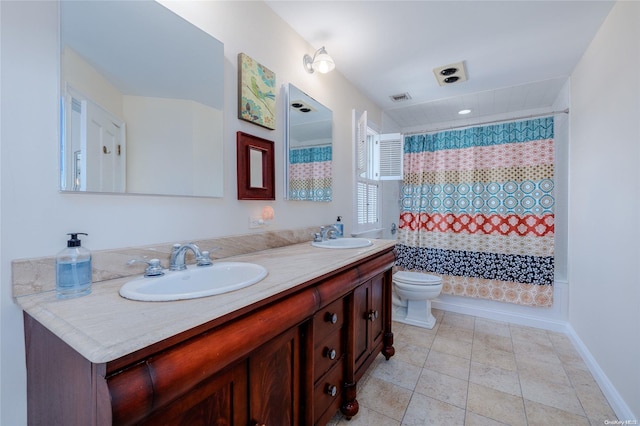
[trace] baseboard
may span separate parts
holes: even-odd
[[[630,421],[637,421],[638,417],[633,413],[631,409],[626,403],[601,368],[586,346],[579,337],[571,325],[567,324],[566,334],[570,339],[592,374],[617,417],[621,421],[629,420]]]

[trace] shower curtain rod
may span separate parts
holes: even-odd
[[[418,134],[432,133],[437,132],[462,128],[482,125],[493,124],[504,122],[547,116],[561,114],[569,114],[569,108],[562,110],[549,112],[509,118],[503,119],[493,120],[471,124],[460,125],[440,128],[429,130],[416,131],[402,134],[406,136]]]

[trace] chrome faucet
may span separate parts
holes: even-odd
[[[212,260],[210,259],[208,251],[200,251],[199,247],[193,243],[183,244],[185,245],[175,244],[173,246],[170,261],[170,265],[169,269],[173,271],[178,271],[186,269],[185,258],[186,253],[189,249],[194,253],[197,265],[198,266],[209,266],[213,264]]]
[[[321,241],[325,241],[328,239],[336,239],[340,233],[339,229],[335,226],[333,225],[329,225],[327,226],[321,226],[320,229]]]

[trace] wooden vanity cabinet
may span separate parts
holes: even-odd
[[[25,312],[25,329],[28,387],[28,422],[32,425],[190,425],[325,425],[339,409],[349,417],[357,414],[356,383],[380,351],[388,357],[393,355],[391,324],[391,270],[395,257],[391,248],[250,307],[227,318],[218,319],[107,363],[91,363]]]
[[[216,374],[167,406],[145,418],[139,424],[152,426],[165,424],[190,426],[223,425],[297,425],[304,424],[300,407],[301,383],[300,358],[302,327],[296,327],[284,333],[258,349],[248,358]]]

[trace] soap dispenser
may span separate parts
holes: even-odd
[[[338,215],[336,223],[334,224],[335,228],[339,231],[337,237],[339,238],[343,237],[344,233],[343,223],[341,221],[342,217]]]
[[[77,235],[89,235],[85,233],[69,233],[71,238],[67,241],[67,247],[56,255],[56,296],[60,299],[67,299],[86,295],[91,292],[92,270],[92,261],[91,252],[87,249],[81,246],[81,241]]]

